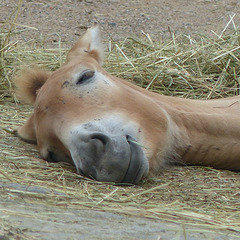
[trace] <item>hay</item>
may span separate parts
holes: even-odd
[[[207,99],[223,97],[239,94],[240,72],[240,36],[237,30],[220,38],[212,39],[206,36],[197,36],[196,40],[187,35],[181,35],[168,42],[153,42],[146,39],[127,38],[123,42],[111,44],[113,49],[109,54],[107,61],[107,65],[108,71],[118,76],[135,82],[141,86],[163,94],[182,97]]]
[[[43,202],[47,205],[71,208],[79,208],[96,209],[158,219],[163,219],[177,223],[188,224],[199,227],[207,227],[211,230],[230,230],[233,236],[239,236],[240,230],[240,173],[219,170],[203,167],[180,167],[167,170],[157,176],[150,177],[137,186],[130,186],[126,187],[91,181],[76,174],[74,168],[65,164],[51,164],[41,160],[38,151],[34,145],[24,143],[12,134],[12,130],[23,124],[27,117],[31,114],[32,108],[17,104],[12,88],[12,76],[20,69],[22,64],[30,66],[33,62],[48,69],[53,70],[59,67],[65,59],[66,48],[47,49],[40,43],[33,40],[21,43],[16,40],[0,46],[1,57],[0,108],[0,180],[2,184],[1,195],[13,199],[23,199],[27,202],[32,203]],[[169,42],[153,42],[149,37],[145,39],[130,38],[117,42],[109,41],[109,49],[106,59],[105,68],[113,74],[160,93],[174,96],[206,99],[239,94],[240,70],[240,48],[239,33],[236,29],[230,33],[225,33],[215,39],[197,35],[195,39],[184,35],[174,37]],[[9,187],[12,183],[28,187],[23,189]],[[0,38],[4,39],[8,33],[1,30]],[[40,187],[42,191],[35,191],[33,187]],[[18,33],[12,30],[12,34]]]

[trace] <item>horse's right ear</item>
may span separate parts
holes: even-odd
[[[82,56],[89,56],[95,59],[101,65],[103,65],[104,58],[104,54],[99,26],[96,23],[93,27],[89,28],[86,32],[71,49],[68,54],[67,57],[67,61],[69,61],[74,58],[76,58]]]
[[[19,76],[15,78],[16,92],[17,97],[21,100],[22,100],[26,103],[30,104],[34,104],[37,94],[38,91],[47,80],[49,77],[51,73],[48,72],[37,68],[32,68],[34,69],[23,70]]]

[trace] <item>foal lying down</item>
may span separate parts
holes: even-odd
[[[217,100],[191,100],[165,96],[148,91],[109,74],[102,68],[103,60],[103,51],[99,29],[96,24],[86,32],[68,53],[66,63],[56,71],[50,73],[35,69],[27,71],[17,79],[18,93],[23,100],[34,105],[34,112],[24,125],[17,130],[18,136],[27,141],[36,143],[43,158],[52,162],[62,161],[74,164],[78,173],[99,181],[122,183],[137,183],[150,172],[158,171],[168,164],[177,162],[183,164],[202,165],[233,170],[240,170],[240,96]]]

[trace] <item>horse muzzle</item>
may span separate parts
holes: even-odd
[[[149,168],[148,162],[142,148],[133,137],[126,135],[109,135],[99,132],[87,132],[83,133],[75,132],[71,132],[71,140],[68,148],[78,173],[87,177],[103,182],[126,183],[137,184],[143,177],[147,175]]]

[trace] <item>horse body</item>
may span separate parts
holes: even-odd
[[[96,25],[88,30],[84,36],[75,44],[68,54],[66,64],[53,73],[47,74],[38,70],[32,70],[18,79],[19,94],[29,102],[34,103],[34,113],[23,126],[18,129],[18,135],[25,140],[36,142],[43,158],[52,161],[65,161],[74,164],[80,174],[102,181],[136,183],[150,172],[157,171],[170,163],[176,162],[186,164],[204,165],[235,170],[240,170],[240,116],[239,97],[216,100],[193,100],[164,96],[148,91],[109,74],[102,68],[103,58],[99,29]]]

